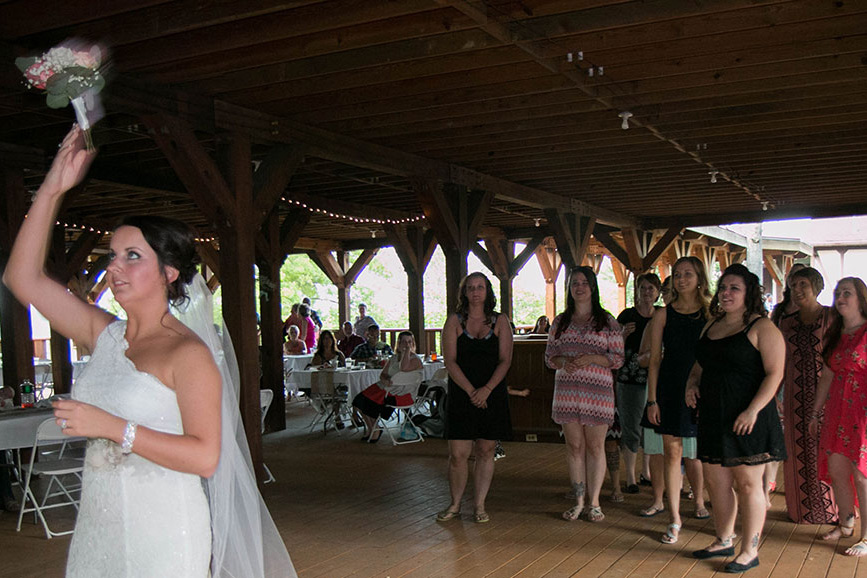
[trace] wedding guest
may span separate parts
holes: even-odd
[[[310,319],[309,307],[305,304],[302,303],[299,307],[299,314],[304,328],[301,332],[301,338],[305,343],[307,351],[314,351],[316,344],[316,327],[311,318]]]
[[[845,277],[838,282],[834,292],[834,307],[839,316],[831,325],[823,355],[826,364],[819,383],[813,407],[809,417],[809,433],[814,438],[821,428],[821,440],[818,461],[818,472],[821,479],[830,480],[833,486],[840,519],[838,527],[823,537],[826,541],[851,537],[854,533],[856,516],[853,489],[857,492],[858,514],[860,518],[860,540],[845,550],[846,555],[859,557],[867,555],[867,464],[867,399],[867,387],[867,285],[858,277]],[[824,414],[824,423],[818,420]]]
[[[53,402],[55,420],[68,436],[88,438],[79,507],[65,575],[70,578],[100,576],[247,577],[280,576],[296,576],[292,564],[257,488],[238,408],[237,389],[221,342],[214,329],[210,291],[198,271],[194,232],[180,221],[156,216],[126,217],[111,235],[106,280],[118,304],[124,309],[126,321],[82,301],[45,273],[50,241],[65,193],[82,181],[95,153],[87,152],[81,128],[74,126],[62,143],[20,229],[8,259],[3,281],[22,304],[36,306],[57,332],[87,346],[93,352],[87,367],[77,380],[71,398]]]
[[[536,321],[533,329],[531,333],[534,334],[543,334],[547,335],[550,329],[550,323],[547,316],[541,315]]]
[[[681,527],[680,504],[682,482],[681,463],[682,458],[690,479],[695,501],[695,517],[702,520],[710,517],[704,502],[704,487],[701,464],[696,458],[696,424],[693,410],[686,405],[685,396],[686,382],[695,360],[695,348],[707,318],[710,295],[705,267],[697,257],[689,256],[678,259],[673,267],[672,300],[666,307],[656,311],[650,324],[651,356],[648,372],[648,392],[646,418],[656,435],[645,432],[645,447],[662,445],[665,465],[665,489],[668,500],[670,522],[660,541],[666,544],[676,544]]]
[[[654,305],[660,296],[661,284],[658,276],[652,273],[637,276],[634,286],[634,307],[624,309],[617,319],[623,329],[624,345],[624,364],[617,373],[616,398],[621,430],[621,446],[626,472],[626,492],[633,494],[640,492],[636,479],[636,456],[641,444],[641,422],[647,398],[647,369],[640,366],[639,357],[642,338],[656,308]]]
[[[308,306],[310,317],[316,327],[318,333],[321,331],[323,325],[318,312],[312,308],[311,302],[311,298],[304,296],[301,303]]]
[[[353,330],[356,335],[365,336],[369,327],[372,325],[377,325],[375,319],[367,314],[367,305],[361,302],[358,306],[358,310],[359,314],[356,319],[353,325]]]
[[[333,334],[330,330],[323,330],[320,335],[316,349],[309,366],[316,367],[329,366],[333,364],[336,358],[338,367],[345,367],[345,356],[336,346]]]
[[[494,473],[494,455],[497,440],[509,440],[512,432],[509,412],[507,387],[503,381],[511,364],[513,336],[508,317],[495,311],[496,299],[490,280],[482,273],[474,272],[461,281],[458,291],[459,299],[456,312],[448,317],[442,332],[442,342],[444,362],[449,376],[445,434],[449,448],[448,476],[451,499],[449,506],[437,514],[436,521],[445,522],[460,516],[461,504],[469,473],[468,461],[471,454],[475,455],[474,472],[473,520],[478,524],[490,521],[485,504]]]
[[[375,426],[378,418],[389,419],[393,412],[392,406],[407,406],[412,404],[423,378],[423,369],[422,362],[416,354],[416,347],[413,333],[409,331],[401,331],[398,336],[397,353],[391,356],[383,368],[378,382],[366,388],[354,398],[352,404],[360,412],[368,433],[361,440],[372,444],[378,442],[383,431]],[[394,384],[393,378],[399,373],[410,374],[418,379],[406,379]]]
[[[351,357],[355,348],[365,342],[364,338],[358,335],[353,332],[353,324],[347,320],[342,327],[340,337],[337,344],[338,349],[343,353],[346,358]]]
[[[283,331],[284,337],[288,335],[289,328],[292,324],[298,327],[301,334],[300,336],[303,341],[304,335],[303,331],[306,329],[306,323],[305,325],[299,313],[300,303],[296,303],[291,306],[291,312],[284,322],[283,327]]]
[[[284,342],[283,347],[283,351],[285,355],[303,355],[307,353],[307,347],[304,341],[299,338],[300,332],[298,326],[294,325],[290,325],[288,329],[288,336],[287,341]]]
[[[351,358],[355,360],[367,361],[379,357],[391,356],[393,353],[392,348],[386,343],[379,340],[380,332],[380,328],[375,324],[368,326],[366,334],[366,341],[355,348],[352,353]]]
[[[794,263],[790,269],[787,278],[782,300],[774,307],[770,317],[773,323],[779,327],[782,318],[793,314],[797,312],[798,308],[792,299],[791,294],[791,284],[792,274],[799,270],[806,268],[806,265],[799,263]]]
[[[615,408],[613,371],[623,365],[624,345],[621,328],[614,318],[601,305],[596,275],[591,267],[574,267],[570,272],[565,311],[554,318],[545,353],[547,366],[556,370],[552,419],[562,427],[567,444],[567,460],[572,492],[575,496],[576,504],[561,515],[568,521],[578,520],[587,506],[586,519],[598,523],[606,518],[598,502],[606,467],[604,445],[606,433],[614,419]]]
[[[9,463],[8,464],[5,450],[0,450],[0,505],[5,511],[10,512],[18,513],[20,506],[14,495],[11,484],[9,469],[14,465]]]
[[[828,330],[838,315],[833,308],[821,305],[817,299],[824,287],[824,280],[820,272],[810,266],[791,273],[790,280],[792,300],[798,312],[780,319],[780,327],[786,343],[786,359],[783,395],[784,433],[788,458],[784,465],[785,493],[787,512],[790,519],[796,523],[819,524],[832,524],[837,522],[837,511],[832,487],[818,476],[818,439],[808,433],[809,413],[815,402],[816,391],[824,366],[822,352],[828,341]]]
[[[765,462],[786,459],[782,431],[774,397],[782,378],[785,355],[785,346],[781,333],[766,316],[759,279],[742,264],[734,264],[724,270],[710,308],[712,317],[696,347],[696,361],[690,375],[685,397],[687,406],[698,409],[697,455],[703,464],[705,476],[711,492],[716,539],[707,547],[692,553],[699,559],[734,556],[734,529],[737,513],[740,508],[743,538],[739,554],[725,568],[726,572],[740,573],[759,565],[758,548],[767,511],[762,480]]]

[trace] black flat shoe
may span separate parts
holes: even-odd
[[[724,571],[728,573],[742,573],[759,565],[759,560],[757,555],[753,560],[745,564],[740,564],[734,561],[729,563],[724,567]]]
[[[382,435],[380,431],[380,435],[375,438],[371,437],[366,441],[368,442],[366,443],[373,444],[377,443],[380,439]]]
[[[699,559],[707,559],[715,557],[728,557],[734,555],[734,546],[729,547],[716,550],[703,549],[692,552],[692,557]]]
[[[632,494],[638,494],[640,491],[638,484],[629,484],[624,488],[625,493]]]
[[[651,480],[647,478],[642,474],[641,473],[639,480],[639,485],[647,486],[651,486],[652,484]]]

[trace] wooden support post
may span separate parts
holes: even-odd
[[[352,321],[350,309],[350,289],[359,275],[375,256],[379,252],[378,248],[363,250],[361,255],[350,266],[348,253],[344,251],[337,251],[336,256],[329,251],[323,250],[315,250],[306,252],[312,260],[337,288],[340,323],[341,325],[347,321]]]
[[[544,279],[546,284],[545,314],[551,321],[556,315],[556,282],[562,262],[560,255],[554,248],[554,242],[552,238],[547,238],[544,242],[537,247],[534,251]]]
[[[424,308],[424,273],[435,248],[435,238],[432,230],[424,231],[420,226],[401,226],[385,224],[384,228],[400,259],[407,276],[408,294],[408,312],[409,328],[416,337],[418,352],[423,353],[431,353],[436,345],[426,343]]]
[[[581,264],[584,258],[596,222],[594,218],[579,215],[557,209],[545,209],[544,212],[562,260],[569,269]]]
[[[24,379],[34,380],[33,348],[29,310],[18,302],[4,284],[0,283],[0,335],[2,339],[3,379],[4,384],[12,386],[15,393],[15,404],[20,403],[17,385]],[[24,173],[22,167],[0,164],[0,205],[3,209],[0,213],[0,277],[4,272],[13,243],[25,215],[29,194],[24,185]]]
[[[611,260],[612,267],[618,287],[618,311],[621,311],[626,308],[626,289],[628,282],[630,272],[625,264],[615,260]]]
[[[266,431],[277,431],[285,429],[285,400],[283,366],[281,298],[281,288],[280,271],[285,255],[281,252],[279,240],[279,226],[277,210],[272,210],[266,218],[261,233],[268,254],[257,254],[259,281],[259,307],[260,315],[262,383],[260,389],[270,389],[275,394],[265,422]]]

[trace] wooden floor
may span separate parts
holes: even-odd
[[[302,404],[291,404],[288,411],[290,429],[265,437],[265,459],[278,481],[265,487],[265,497],[301,578],[384,577],[396,578],[507,577],[706,577],[719,572],[726,561],[697,561],[687,554],[708,544],[712,537],[712,521],[692,519],[692,505],[684,501],[684,525],[678,545],[662,545],[658,539],[668,521],[663,515],[647,520],[636,515],[637,510],[649,504],[649,488],[619,504],[608,503],[609,485],[602,489],[606,521],[594,524],[583,521],[568,523],[559,518],[570,503],[562,497],[567,488],[563,446],[550,444],[506,443],[507,458],[499,461],[488,503],[491,523],[478,525],[467,518],[438,524],[433,515],[447,505],[446,443],[438,439],[394,448],[384,440],[374,446],[360,443],[357,433],[306,433],[311,410]],[[829,527],[797,526],[785,520],[783,495],[776,493],[765,529],[765,538],[760,550],[761,566],[749,572],[749,577],[805,578],[867,576],[867,562],[841,554],[855,538],[828,544],[817,537]],[[46,540],[40,527],[28,523],[16,534],[14,515],[0,514],[0,577],[62,577],[69,537]],[[464,510],[471,514],[471,504],[464,503]]]

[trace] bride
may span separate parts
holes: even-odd
[[[257,489],[238,410],[237,371],[231,347],[220,342],[213,325],[209,292],[196,271],[197,258],[192,231],[180,222],[158,217],[128,217],[112,234],[106,278],[116,300],[126,312],[126,322],[80,300],[43,272],[50,238],[64,193],[81,181],[95,155],[85,150],[81,129],[76,126],[66,136],[20,230],[2,280],[23,304],[32,304],[50,321],[53,329],[93,351],[91,360],[74,387],[73,399],[54,402],[56,420],[68,435],[88,438],[80,508],[67,564],[67,576],[120,576],[233,577],[296,576],[289,557]]]

